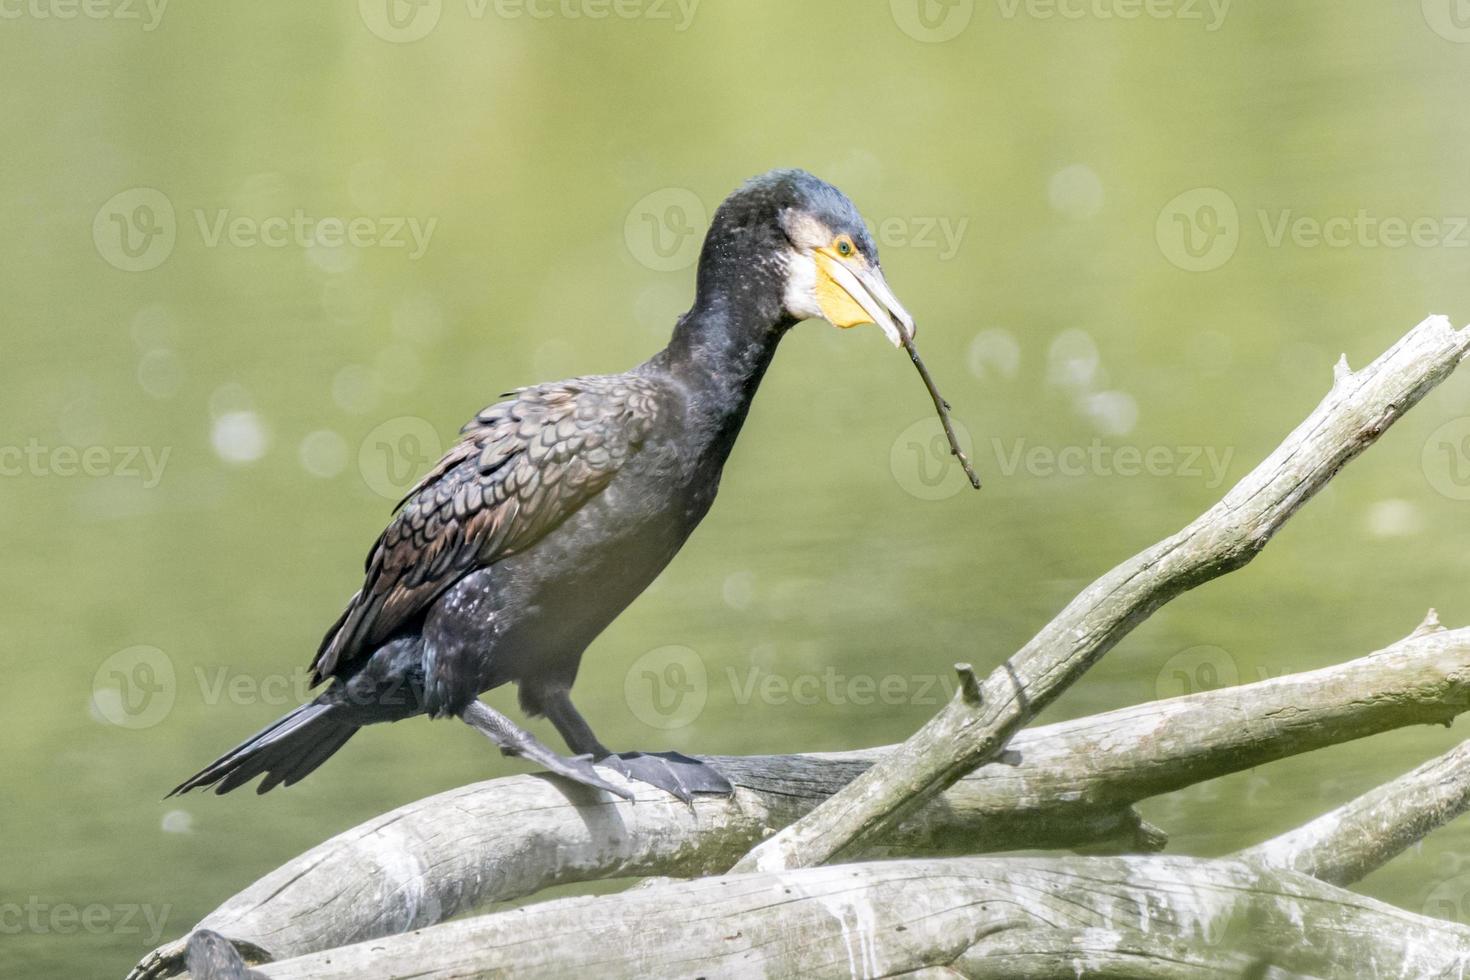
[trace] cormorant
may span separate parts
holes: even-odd
[[[914,322],[887,287],[873,241],[855,205],[835,187],[801,170],[777,170],[749,180],[717,208],[701,250],[694,306],[679,318],[666,348],[625,374],[583,377],[518,389],[464,426],[460,440],[406,497],[367,557],[365,582],[324,638],[312,666],[312,682],[329,684],[323,692],[185,781],[169,795],[211,785],[223,794],[264,773],[257,792],[294,784],[319,766],[364,725],[420,715],[460,717],[502,748],[570,779],[631,799],[631,791],[598,775],[594,763],[690,799],[691,792],[731,792],[729,783],[709,766],[679,754],[609,753],[570,701],[570,692],[584,650],[670,561],[712,505],[725,462],[782,335],[800,320],[820,317],[841,328],[876,323],[896,346],[912,335]],[[477,696],[507,682],[516,683],[524,712],[549,717],[574,754],[563,758]]]

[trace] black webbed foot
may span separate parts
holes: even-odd
[[[630,752],[605,756],[596,760],[597,765],[617,771],[629,779],[644,782],[670,793],[686,803],[692,803],[694,793],[729,795],[735,792],[732,784],[708,763],[675,752],[653,753]]]
[[[522,688],[522,699],[529,709],[542,711],[550,719],[574,752],[590,752],[598,765],[618,772],[630,780],[643,782],[668,792],[686,803],[692,803],[694,793],[729,795],[735,791],[729,781],[708,763],[675,752],[655,753],[632,752],[616,754],[610,753],[595,736],[585,720],[572,704],[567,690],[562,687],[553,686],[536,689]]]

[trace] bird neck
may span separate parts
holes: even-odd
[[[729,450],[748,412],[750,404],[782,337],[794,322],[784,312],[778,300],[761,301],[754,296],[701,295],[693,308],[679,319],[668,347],[659,355],[664,367],[685,389],[689,397],[691,421],[706,434],[710,442]]]

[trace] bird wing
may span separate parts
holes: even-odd
[[[659,390],[652,381],[634,376],[583,377],[509,392],[515,397],[488,407],[461,430],[461,439],[401,502],[393,519],[367,555],[365,582],[323,640],[312,666],[314,682],[320,682],[351,661],[369,654],[462,576],[529,547],[603,490],[646,438],[659,414]]]

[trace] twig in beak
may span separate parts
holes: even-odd
[[[950,404],[942,397],[921,358],[915,345],[912,333],[903,332],[903,345],[917,369],[931,397],[949,444],[952,455],[957,459],[973,488],[980,490],[982,483],[958,441],[949,416]]]

